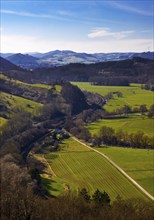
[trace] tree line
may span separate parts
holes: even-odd
[[[154,104],[152,104],[149,108],[149,110],[145,104],[143,104],[137,107],[132,108],[132,107],[128,105],[126,105],[122,106],[124,107],[118,108],[115,110],[111,112],[107,112],[107,110],[105,114],[106,116],[109,115],[121,115],[119,116],[123,115],[127,116],[132,113],[141,113],[141,115],[148,115],[146,116],[150,117],[154,116]]]
[[[139,148],[148,148],[146,149],[152,148],[153,150],[154,146],[154,141],[153,137],[150,137],[145,134],[144,133],[144,132],[139,131],[135,133],[129,133],[121,130],[115,131],[113,128],[105,126],[102,126],[99,131],[98,134],[94,134],[92,137],[92,144],[95,146],[102,146],[103,144],[108,145],[114,145],[126,147]]]
[[[120,130],[116,131],[112,128],[107,126],[102,126],[97,133],[97,134],[92,135],[89,131],[87,127],[86,128],[87,124],[91,123],[100,119],[107,118],[112,119],[127,117],[130,112],[130,107],[126,105],[122,107],[120,112],[119,113],[119,108],[113,115],[113,112],[110,113],[102,110],[97,110],[95,111],[91,109],[85,110],[73,118],[71,117],[67,117],[64,124],[64,128],[74,135],[75,136],[86,141],[90,143],[94,146],[100,146],[104,144],[107,145],[113,145],[126,147],[141,148],[145,148],[149,149],[154,148],[154,139],[143,132],[141,131],[129,133],[125,131]],[[151,105],[148,113],[148,117],[153,117],[154,115],[154,105]],[[145,105],[141,105],[140,110],[142,111],[142,115],[144,115],[147,110]]]
[[[154,91],[154,85],[148,84],[142,84],[141,87],[141,89],[147,90]]]

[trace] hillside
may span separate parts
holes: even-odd
[[[60,66],[72,63],[82,63],[86,64],[102,62],[113,61],[118,61],[122,60],[131,59],[134,57],[139,57],[154,60],[154,52],[133,53],[132,52],[126,53],[117,53],[119,52],[113,53],[95,53],[91,54],[85,53],[78,53],[73,51],[67,50],[54,50],[56,51],[52,51],[45,53],[35,53],[20,54],[22,53],[14,54],[6,54],[1,53],[2,57],[7,59],[15,64],[27,69],[33,69],[43,67],[47,67]]]
[[[38,58],[28,55],[29,54],[24,55],[20,53],[16,54],[6,57],[8,58],[5,58],[16,65],[20,66],[20,67],[28,69],[35,68],[39,66],[37,62]]]
[[[114,61],[104,62],[92,64],[82,64],[76,63],[57,67],[47,68],[41,68],[31,71],[21,70],[23,71],[9,71],[5,72],[6,75],[12,78],[32,83],[42,83],[49,84],[56,81],[72,81],[91,82],[98,85],[108,85],[127,86],[131,83],[153,83],[154,81],[153,77],[154,61],[137,57],[135,57],[131,59],[119,61]]]
[[[0,71],[7,70],[18,70],[21,69],[9,61],[1,57],[0,58]]]

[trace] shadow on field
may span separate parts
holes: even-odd
[[[47,191],[59,191],[59,190],[53,187],[53,183],[56,183],[56,181],[54,181],[54,180],[43,177],[42,176],[41,183],[41,184],[45,187]]]

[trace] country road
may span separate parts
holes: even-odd
[[[70,134],[71,137],[78,142],[83,145],[95,152],[101,155],[102,156],[111,164],[120,172],[130,181],[141,191],[150,199],[153,201],[154,201],[154,197],[150,194],[143,188],[132,178],[122,169],[116,164],[108,157],[104,154],[93,148],[84,143],[75,137]]]

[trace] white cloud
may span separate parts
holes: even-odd
[[[33,17],[37,17],[38,15],[33,13],[25,12],[19,12],[11,10],[1,10],[0,13],[5,14],[9,14],[21,16]]]
[[[94,38],[107,37],[113,37],[117,39],[121,39],[126,37],[131,34],[135,32],[133,30],[125,31],[113,32],[109,29],[111,28],[98,28],[93,30],[92,31],[92,32],[88,34],[89,39],[90,38]]]
[[[121,2],[110,1],[106,2],[112,6],[112,7],[124,10],[125,11],[131,12],[142,15],[147,16],[154,16],[154,14],[152,10],[154,9],[152,8],[151,7],[151,11],[148,11],[133,7],[125,4],[121,1]]]
[[[2,35],[1,38],[1,52],[16,52],[14,53],[20,52],[22,53],[38,51],[39,52],[45,52],[55,50],[57,49],[62,50],[72,50],[78,52],[96,53],[97,52],[141,52],[146,51],[148,50],[153,51],[153,39],[126,39],[118,40],[114,39],[110,40],[90,41],[54,41],[47,39],[42,39],[31,36],[15,35]]]
[[[63,16],[63,17],[59,15],[47,14],[40,14],[27,12],[21,11],[21,12],[10,10],[0,10],[0,13],[4,14],[8,14],[13,15],[26,17],[41,18],[54,19],[58,20],[69,21],[69,19],[67,19],[67,18]]]

